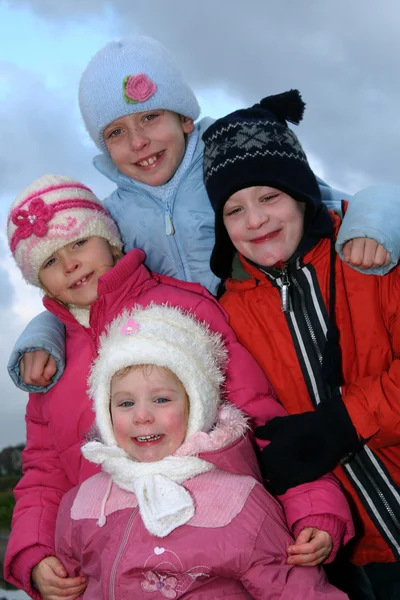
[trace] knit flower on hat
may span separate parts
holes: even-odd
[[[137,103],[144,102],[150,98],[155,92],[157,88],[155,83],[145,74],[138,74],[136,75],[128,75],[123,80],[124,97],[126,102],[135,104]]]
[[[33,234],[38,237],[42,237],[48,232],[48,223],[54,215],[54,210],[53,206],[45,204],[41,197],[31,200],[28,210],[22,209],[17,210],[12,216],[12,222],[18,227],[18,239],[25,239],[29,237]]]

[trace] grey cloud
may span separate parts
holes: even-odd
[[[144,1],[116,0],[112,3],[93,0],[71,0],[67,3],[55,3],[50,0],[26,0],[26,4],[47,19],[80,19],[113,13],[119,24],[121,37],[135,31],[157,37],[174,53],[192,84],[197,88],[217,86],[251,104],[266,95],[298,87],[309,107],[299,133],[307,148],[321,159],[327,178],[346,186],[356,179],[371,183],[397,180],[397,162],[400,127],[397,110],[400,100],[400,82],[398,76],[400,7],[395,0],[386,0],[385,7],[371,0],[354,0],[350,3],[328,0],[324,2],[288,0],[281,2],[277,0],[228,0],[204,0],[197,2],[153,0],[151,6]]]
[[[96,151],[94,145],[88,142],[88,137],[83,129],[79,112],[75,87],[66,80],[64,89],[53,90],[49,88],[35,75],[11,65],[0,62],[0,71],[7,82],[9,92],[0,104],[0,116],[2,139],[8,142],[0,144],[0,166],[1,188],[0,207],[8,208],[11,201],[28,185],[36,178],[47,173],[64,174],[82,181],[91,186],[100,197],[104,196],[114,187],[95,171],[91,164],[92,158]]]

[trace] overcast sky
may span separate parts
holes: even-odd
[[[6,363],[13,344],[26,323],[41,307],[40,295],[24,284],[10,257],[4,233],[8,207],[19,192],[35,178],[46,173],[64,174],[86,183],[102,198],[112,190],[111,184],[92,167],[91,160],[96,151],[83,129],[77,104],[77,89],[80,76],[90,58],[110,40],[134,33],[142,33],[159,39],[175,56],[198,96],[204,115],[217,117],[271,94],[298,87],[307,105],[304,121],[297,131],[317,173],[333,185],[349,192],[380,182],[399,183],[400,105],[400,5],[397,0],[182,0],[112,0],[68,0],[61,2],[50,0],[0,0],[0,306],[0,447],[24,441],[24,413],[26,395],[14,388],[6,372]]]

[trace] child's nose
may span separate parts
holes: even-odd
[[[63,261],[64,265],[64,270],[67,274],[72,272],[78,268],[80,264],[80,262],[74,257],[65,257]]]
[[[246,223],[248,229],[256,229],[260,227],[261,225],[269,220],[269,217],[262,212],[257,210],[258,209],[252,209],[247,212],[247,216]]]
[[[130,145],[132,149],[136,151],[140,150],[146,146],[149,142],[149,138],[148,137],[145,133],[140,130],[136,130],[133,132],[131,132],[129,139]]]
[[[145,406],[137,406],[136,404],[134,414],[134,422],[138,424],[150,423],[154,421],[153,415],[151,411]]]

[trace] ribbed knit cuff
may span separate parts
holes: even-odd
[[[295,537],[296,538],[304,528],[310,527],[325,531],[331,535],[333,547],[329,557],[325,560],[323,564],[329,564],[335,559],[338,551],[341,547],[346,530],[346,526],[344,522],[336,516],[328,514],[323,514],[319,515],[314,515],[303,518],[294,523],[292,530]]]

